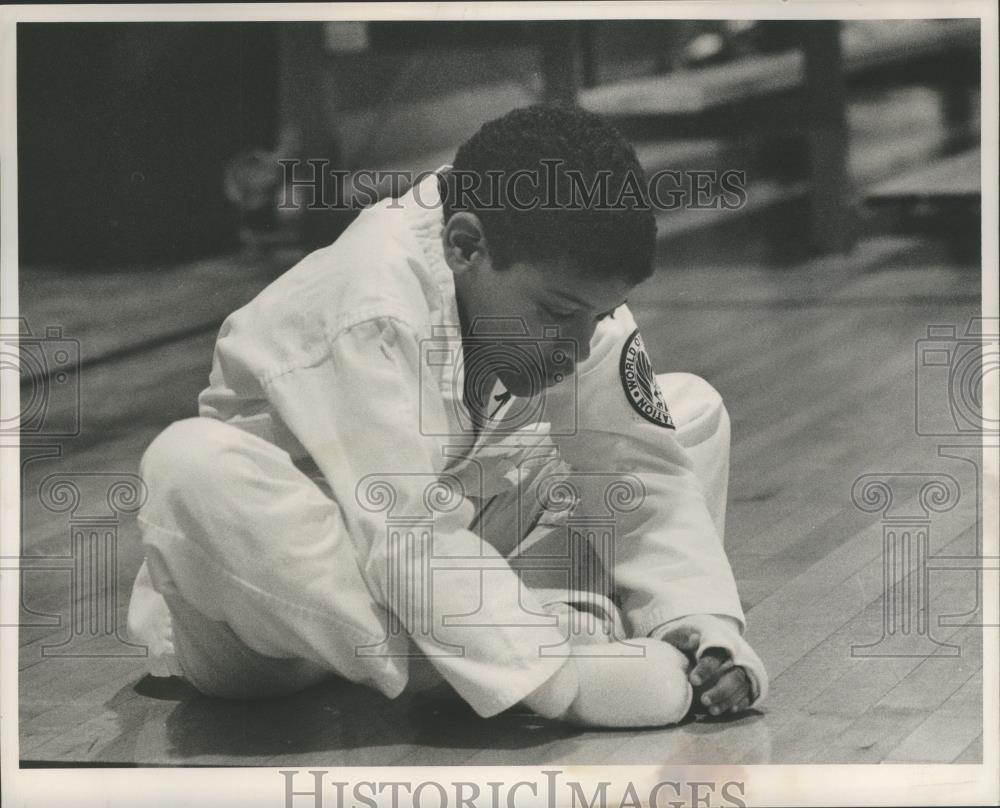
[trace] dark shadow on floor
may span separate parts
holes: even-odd
[[[229,755],[240,758],[267,758],[274,755],[404,745],[408,744],[433,748],[462,748],[521,749],[571,737],[579,731],[524,713],[512,711],[484,720],[462,702],[406,693],[392,701],[370,688],[335,679],[289,697],[257,701],[232,701],[196,695],[183,698],[166,718],[170,757]]]

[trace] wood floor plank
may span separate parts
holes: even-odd
[[[35,702],[42,709],[29,719],[21,718],[22,733],[42,738],[52,731],[62,728],[61,737],[97,722],[103,727],[115,721],[123,711],[133,713],[138,703],[128,704],[130,700],[139,698],[133,687],[136,680],[136,671],[130,671],[123,675],[109,677],[103,685],[90,687],[84,696],[56,701]],[[22,757],[36,755],[38,750],[43,748],[42,744],[22,743]],[[55,749],[55,743],[48,745],[47,749]],[[115,709],[108,707],[109,703],[114,703]],[[123,727],[119,724],[119,735]]]
[[[51,266],[27,268],[19,276],[20,308],[34,334],[43,334],[46,327],[61,327],[65,338],[79,341],[81,358],[86,361],[142,342],[161,338],[163,334],[185,330],[204,323],[220,322],[231,311],[247,302],[268,283],[294,264],[302,254],[300,250],[283,249],[251,257],[233,256],[200,260],[179,265],[84,272],[72,267]],[[149,306],[149,300],[184,301],[184,306]],[[79,306],[81,300],[89,301],[87,306]],[[109,322],[115,322],[115,328],[107,328]]]
[[[983,737],[981,733],[952,761],[957,764],[970,764],[979,765],[984,762],[983,755]]]
[[[883,568],[880,550],[881,524],[876,524],[860,532],[772,595],[754,607],[752,624],[748,630],[748,636],[763,658],[767,659],[772,676],[778,677],[807,652],[868,607],[878,602],[884,593]],[[900,581],[899,571],[894,569],[891,573],[890,585]],[[780,615],[795,614],[795,621],[782,620]],[[938,591],[948,593],[950,588],[946,582]]]
[[[941,643],[958,643],[963,656],[927,660],[921,657],[897,658],[857,658],[850,654],[851,645],[877,640],[881,630],[882,597],[872,602],[852,620],[811,649],[792,665],[772,679],[772,691],[767,706],[767,737],[778,742],[771,748],[781,748],[785,740],[793,748],[796,740],[809,741],[801,736],[802,728],[791,723],[795,716],[805,713],[849,720],[846,730],[886,698],[884,718],[907,721],[909,717],[893,710],[890,694],[917,667],[926,664],[943,666],[953,678],[962,679],[981,662],[974,628],[942,627],[935,629],[933,636]],[[938,615],[946,611],[967,592],[968,582],[960,577],[949,576],[935,584],[930,594],[930,615]],[[819,746],[815,762],[851,762],[856,754],[831,745],[832,730],[816,725],[823,737],[823,746]],[[742,755],[734,748],[733,759],[761,763],[759,750],[746,746]],[[960,536],[953,544],[962,546],[968,537]],[[808,762],[808,757],[796,754],[796,762]],[[891,728],[883,724],[882,731],[889,734]],[[880,760],[886,749],[878,749]]]
[[[983,671],[979,670],[975,673],[937,709],[933,712],[884,758],[884,762],[895,763],[920,762],[949,763],[955,760],[982,732]]]
[[[964,655],[957,660],[941,656],[924,659],[880,700],[863,711],[826,749],[813,757],[827,759],[832,757],[844,763],[877,763],[885,759],[893,749],[925,720],[928,713],[938,708],[982,667],[981,647],[982,631],[981,627],[968,627],[949,637],[949,642],[959,645]]]
[[[852,440],[816,434],[789,455],[787,461],[770,464],[770,468],[734,475],[733,485],[736,492],[743,491],[743,500],[750,503],[752,507],[740,507],[737,518],[730,520],[732,536],[726,541],[737,559],[746,556],[769,557],[783,547],[802,541],[802,531],[806,526],[817,527],[835,515],[832,511],[851,507],[851,491],[854,481],[863,473],[888,469],[904,471],[916,467],[922,453],[908,437],[897,437],[887,430],[875,430],[872,435]],[[733,454],[743,456],[738,447]]]
[[[742,762],[748,764],[783,762],[806,762],[814,756],[824,756],[823,762],[849,762],[829,753],[829,738],[847,729],[866,708],[922,660],[878,661],[889,674],[881,683],[869,681],[848,654],[849,644],[870,637],[870,615],[880,615],[881,597],[876,597],[868,606],[869,617],[860,615],[813,649],[789,671],[778,675],[772,685],[772,693],[763,715],[752,713],[733,721],[703,721],[661,731],[625,733],[583,733],[534,751],[534,757],[526,755],[513,758],[496,750],[486,750],[467,760],[472,765],[486,765],[504,760],[517,763],[560,761],[570,757],[582,763],[659,764]],[[936,591],[932,604],[934,614],[943,611],[963,585],[960,579]],[[824,708],[821,700],[827,694],[835,705],[838,695],[846,704],[845,710]],[[859,682],[847,679],[854,663]],[[966,662],[975,659],[975,647],[967,650]],[[949,629],[941,636],[947,640],[959,629]],[[786,686],[790,677],[794,687]]]
[[[842,543],[844,535],[862,524],[868,514],[864,514],[849,501],[850,480],[846,480],[834,490],[840,490],[842,501],[838,510],[831,515],[832,505],[828,510],[805,503],[800,513],[797,530],[793,530],[791,538],[776,529],[758,537],[754,544],[756,552],[748,552],[731,537],[732,547],[741,547],[739,552],[733,551],[735,558],[733,564],[745,589],[741,594],[748,608],[752,608],[763,598],[778,589],[782,582],[807,569]],[[955,508],[948,516],[948,524],[941,520],[940,527],[946,531],[954,528],[950,523],[958,523],[962,526],[974,524],[977,517],[970,498],[969,505]],[[957,554],[967,554],[975,551],[975,531],[961,534],[966,538]],[[950,534],[946,532],[934,537],[934,542],[947,540]],[[902,459],[900,455],[889,454],[888,458],[898,461]],[[939,545],[935,544],[930,552],[936,552]],[[904,464],[894,468],[908,470]]]

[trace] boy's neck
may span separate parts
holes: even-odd
[[[462,279],[455,277],[455,295],[462,341],[462,362],[465,369],[462,396],[462,401],[472,421],[475,436],[478,436],[490,419],[496,405],[491,396],[499,378],[495,372],[481,372],[482,361],[474,356],[476,349],[484,346],[481,339],[475,339],[472,334],[472,324],[469,320],[464,303],[464,293]],[[477,369],[473,374],[468,369]]]
[[[492,394],[499,377],[494,373],[468,372],[469,368],[475,368],[482,363],[474,357],[475,345],[463,337],[463,364],[466,369],[464,376],[464,385],[462,396],[463,403],[472,421],[475,434],[478,435],[490,420],[492,412],[496,405],[493,401]]]

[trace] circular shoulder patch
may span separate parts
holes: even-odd
[[[647,420],[662,427],[674,429],[675,425],[657,383],[654,371],[638,329],[636,329],[625,342],[622,350],[620,362],[620,375],[625,395],[634,410]]]

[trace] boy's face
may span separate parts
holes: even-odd
[[[633,285],[626,280],[615,278],[590,279],[582,277],[567,266],[518,262],[502,270],[496,270],[487,256],[456,275],[456,290],[462,325],[466,369],[473,368],[486,378],[495,374],[509,392],[519,397],[533,396],[575,372],[576,364],[587,359],[597,323],[623,304]]]

